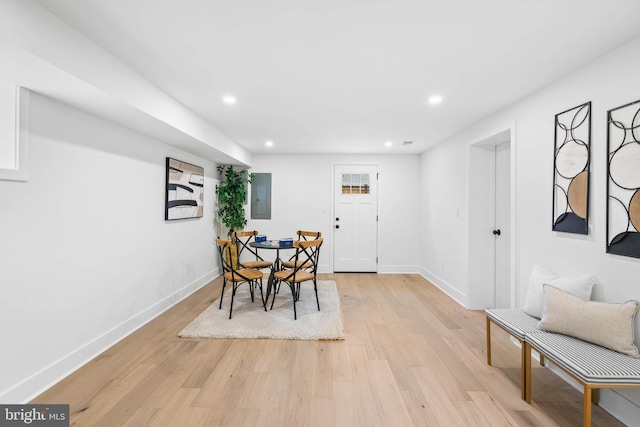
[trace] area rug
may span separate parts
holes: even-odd
[[[289,287],[284,283],[275,299],[273,310],[269,310],[272,296],[270,297],[266,313],[261,303],[258,288],[255,302],[251,302],[249,288],[245,282],[238,289],[234,300],[232,320],[228,318],[231,299],[231,292],[225,292],[221,310],[218,299],[178,334],[182,338],[250,338],[312,340],[344,340],[344,333],[340,303],[335,281],[317,281],[321,312],[317,310],[316,300],[312,282],[303,283],[300,298],[296,303],[297,320],[294,320],[293,303]]]

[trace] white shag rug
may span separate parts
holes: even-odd
[[[271,294],[265,312],[260,300],[260,292],[257,288],[255,302],[251,302],[248,284],[244,283],[238,288],[234,301],[232,319],[229,319],[229,309],[231,301],[231,293],[228,285],[223,299],[222,308],[219,310],[219,298],[177,335],[186,338],[252,338],[314,340],[344,340],[344,333],[340,303],[335,281],[317,281],[321,311],[317,310],[316,300],[312,282],[306,282],[302,284],[300,300],[296,302],[297,320],[294,320],[293,303],[290,288],[283,283],[277,296],[272,310],[270,310]],[[263,291],[266,291],[266,279],[263,285]]]

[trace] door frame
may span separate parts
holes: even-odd
[[[375,166],[377,172],[376,183],[377,187],[376,204],[375,208],[378,220],[376,222],[376,260],[377,258],[375,274],[378,274],[380,262],[379,256],[380,252],[380,230],[379,209],[381,189],[380,168],[380,164],[376,162],[350,162],[340,161],[331,163],[331,198],[332,202],[331,211],[331,216],[329,219],[329,225],[331,232],[331,238],[332,242],[331,249],[331,271],[335,272],[335,244],[334,219],[336,216],[336,208],[335,204],[336,196],[335,192],[336,184],[336,166]]]
[[[520,297],[517,284],[519,252],[517,230],[517,205],[516,156],[517,152],[516,133],[516,122],[514,121],[474,139],[467,144],[468,173],[467,180],[468,258],[468,281],[467,308],[478,309],[490,308],[494,306],[495,284],[495,254],[487,249],[484,234],[490,232],[486,221],[495,222],[495,198],[478,197],[478,191],[489,191],[491,195],[495,190],[495,146],[510,141],[510,223],[510,252],[509,257],[510,275],[510,308],[516,307]],[[491,169],[491,176],[483,176],[481,171]]]

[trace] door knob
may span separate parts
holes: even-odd
[[[493,230],[493,234],[498,236],[502,234],[501,233],[500,229],[495,229],[497,230]]]

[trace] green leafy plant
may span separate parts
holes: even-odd
[[[218,185],[216,185],[216,193],[218,201],[218,214],[222,223],[228,230],[228,236],[230,237],[234,231],[238,231],[243,229],[247,222],[245,215],[244,205],[246,198],[246,190],[247,184],[252,182],[254,176],[246,170],[235,171],[231,165],[218,165],[217,169],[219,176],[223,177]]]

